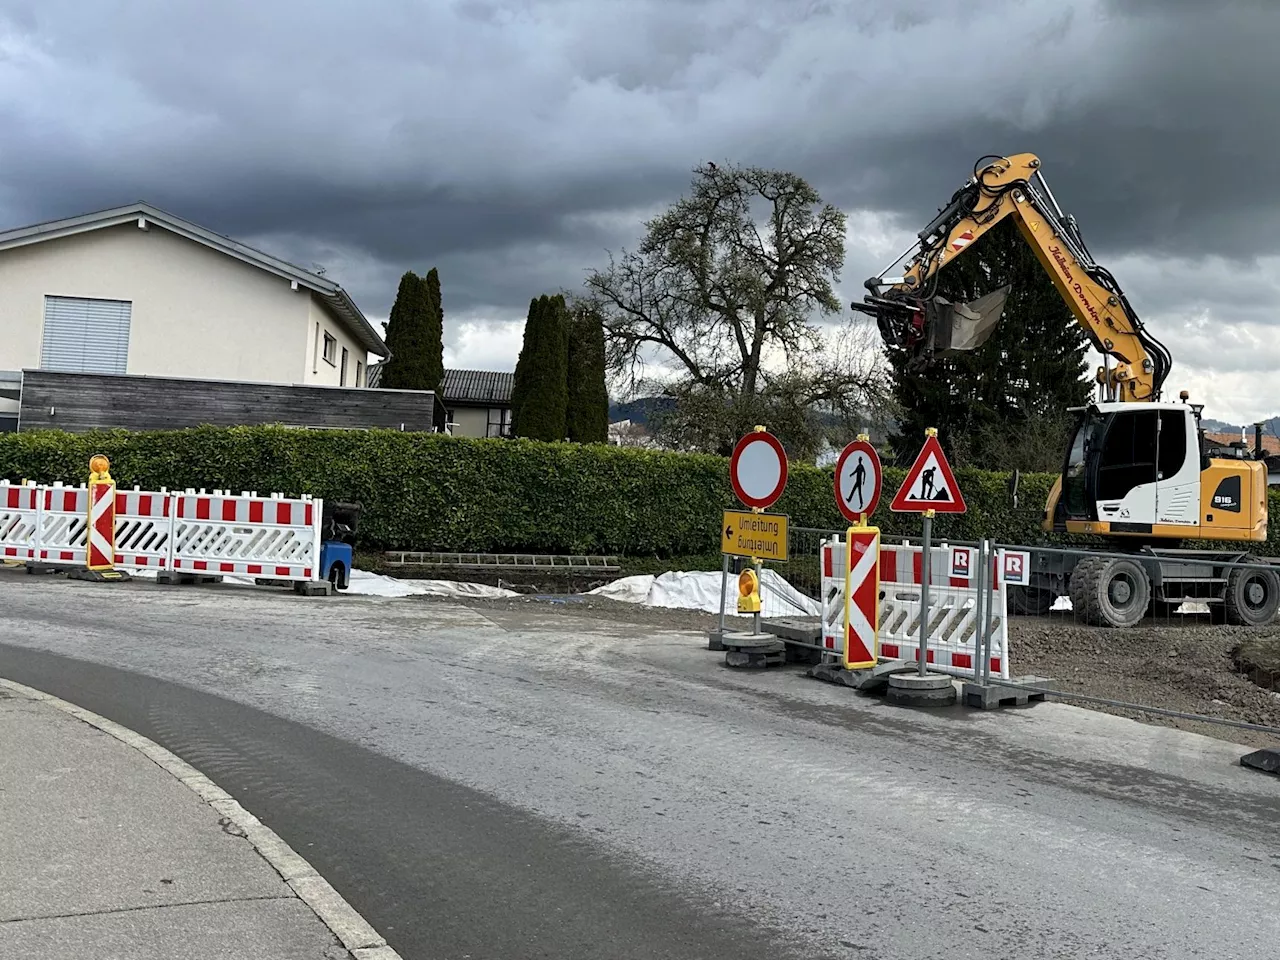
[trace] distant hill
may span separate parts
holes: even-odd
[[[609,409],[609,419],[612,424],[624,420],[629,420],[633,423],[643,426],[648,426],[651,416],[669,410],[674,406],[675,401],[671,398],[657,397],[648,397],[620,403],[611,403]]]
[[[1252,440],[1253,434],[1253,424],[1234,424],[1210,418],[1204,418],[1201,422],[1202,427],[1208,432],[1217,433],[1232,433],[1238,435],[1243,427],[1247,439]],[[1265,421],[1263,429],[1265,435],[1280,436],[1280,415]]]

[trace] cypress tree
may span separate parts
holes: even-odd
[[[440,281],[438,271],[434,266],[426,275],[425,282],[430,308],[430,312],[425,329],[425,341],[424,346],[426,378],[430,389],[439,394],[443,385],[444,374],[443,355],[443,314]]]
[[[428,355],[429,333],[433,312],[426,280],[407,270],[401,277],[396,298],[386,326],[386,343],[392,355],[383,368],[380,386],[389,389],[433,390],[438,388],[440,377],[432,382]]]
[[[566,434],[571,441],[582,443],[602,443],[607,441],[609,418],[608,411],[609,403],[605,375],[605,341],[603,327],[599,314],[586,305],[577,305],[574,310],[569,322]]]
[[[939,427],[941,442],[961,463],[992,469],[1059,469],[1070,418],[1066,408],[1085,404],[1092,388],[1086,379],[1088,338],[1036,256],[1009,219],[980,238],[964,255],[946,266],[938,275],[938,293],[952,302],[967,302],[1009,283],[1011,287],[999,325],[986,343],[974,351],[937,360],[924,375],[906,373],[906,353],[890,348],[887,352],[894,373],[893,394],[903,413],[896,435],[890,439],[898,461],[910,461],[918,451],[926,427]]]
[[[514,376],[512,402],[512,435],[547,441],[562,441],[566,435],[568,333],[567,312],[563,297],[543,295],[532,301],[524,332],[523,342]]]

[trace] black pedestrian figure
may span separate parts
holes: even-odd
[[[865,495],[863,491],[863,487],[866,476],[866,470],[865,463],[860,457],[857,461],[853,474],[854,486],[846,499],[846,503],[851,503],[854,492],[858,493],[859,509],[865,506]]]

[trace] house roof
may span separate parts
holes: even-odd
[[[461,370],[445,370],[442,392],[445,403],[498,405],[505,406],[510,404],[514,377],[512,372]]]
[[[512,372],[445,369],[441,392],[442,399],[447,404],[487,406],[510,406],[514,377]],[[367,386],[374,388],[379,387],[384,363],[374,363],[367,368],[366,379]]]
[[[369,351],[381,357],[389,357],[389,352],[385,343],[345,290],[332,281],[261,251],[199,226],[144,202],[138,203],[0,232],[0,251],[137,221],[141,225],[152,224],[291,281],[315,293],[350,330]]]
[[[1233,442],[1240,442],[1241,438],[1239,431],[1225,432],[1216,432],[1206,431],[1205,436],[1208,441],[1223,446],[1228,446]],[[1264,433],[1262,438],[1264,454],[1280,454],[1280,438]],[[1248,430],[1245,441],[1251,451],[1254,445],[1254,438],[1252,430]]]

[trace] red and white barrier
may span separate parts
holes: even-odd
[[[115,549],[116,564],[127,569],[167,570],[171,562],[170,542],[172,533],[172,496],[164,490],[158,493],[136,490],[116,492]]]
[[[821,644],[824,649],[824,660],[842,659],[845,644],[846,544],[836,537],[821,543],[820,548],[821,578]]]
[[[7,481],[0,481],[0,558],[15,560],[33,560],[35,556],[38,521],[38,501],[39,489],[35,484],[13,485]]]
[[[227,491],[122,491],[109,484],[96,484],[94,490],[100,494],[95,505],[100,524],[114,510],[114,545],[104,530],[92,541],[99,564],[109,552],[116,568],[211,575],[236,574],[276,580],[311,581],[319,578],[323,501],[306,497],[260,496],[246,492],[236,496]],[[61,485],[15,485],[0,482],[0,557],[51,565],[85,565],[90,544],[90,488]],[[100,492],[114,491],[113,497]]]
[[[320,534],[319,518],[321,502],[305,498],[260,497],[246,494],[237,497],[221,491],[208,495],[189,492],[175,496],[175,515],[172,538],[172,568],[179,572],[240,574],[275,579],[312,580],[319,568]]]
[[[952,575],[958,565],[953,564],[952,550],[943,543],[931,551],[930,603],[927,659],[934,671],[972,677],[980,662],[977,650],[979,593],[976,580]],[[879,638],[881,658],[914,661],[918,656],[921,613],[922,549],[917,546],[884,544],[881,549],[881,586],[884,596],[881,602]],[[990,673],[1006,680],[1009,676],[1006,594],[993,556],[988,581],[993,587],[990,627]],[[975,576],[976,552],[971,551],[969,568]]]
[[[931,632],[927,648],[928,663],[937,671],[973,677],[978,629],[977,551],[972,548],[952,548],[942,543],[931,550],[930,609]],[[879,556],[880,605],[877,629],[878,659],[916,661],[918,654],[922,569],[922,549],[918,547],[882,543]],[[844,659],[846,628],[846,544],[837,536],[820,546],[822,618],[822,646],[827,660]],[[991,673],[1005,679],[1009,677],[1007,616],[1003,578],[997,576],[997,557],[993,557],[988,581],[994,588],[991,616]]]
[[[88,486],[68,487],[56,483],[48,487],[39,487],[36,553],[35,560],[42,563],[84,565],[86,561],[86,546],[88,522]]]

